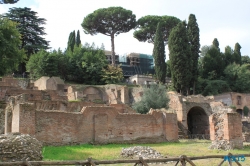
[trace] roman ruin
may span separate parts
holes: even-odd
[[[209,138],[214,141],[218,138],[214,136],[217,131],[215,114],[225,114],[224,119],[226,125],[239,129],[244,128],[242,136],[242,131],[238,130],[238,133],[232,133],[231,129],[223,129],[223,140],[240,142],[245,141],[249,141],[248,133],[249,125],[249,121],[246,116],[242,127],[242,120],[240,112],[249,99],[247,94],[240,94],[230,93],[217,96],[204,97],[200,95],[192,96],[182,96],[173,92],[168,92],[170,100],[170,110],[155,110],[151,109],[148,114],[143,115],[135,112],[130,106],[133,102],[139,101],[143,93],[143,87],[130,87],[119,85],[105,85],[101,86],[81,85],[74,85],[64,84],[63,80],[57,77],[43,77],[33,82],[23,79],[15,79],[11,77],[4,77],[0,83],[0,98],[1,102],[0,117],[0,130],[2,134],[18,132],[25,134],[30,134],[46,145],[59,145],[89,143],[132,143],[176,141],[180,138],[190,138],[194,136],[201,138]],[[229,106],[235,104],[237,112],[233,110]],[[241,96],[236,98],[233,96]]]

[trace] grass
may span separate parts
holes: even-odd
[[[207,140],[180,140],[180,142],[170,142],[154,144],[117,144],[97,145],[93,145],[87,144],[72,146],[61,146],[55,147],[51,146],[47,146],[43,148],[43,152],[44,160],[85,160],[90,157],[96,160],[115,160],[122,159],[120,154],[123,148],[134,146],[148,146],[156,150],[161,153],[165,157],[179,157],[180,155],[195,156],[220,155],[227,155],[230,151],[233,155],[240,154],[250,154],[250,145],[246,146],[242,149],[237,149],[228,151],[220,150],[212,150],[208,149],[211,142]],[[193,162],[198,166],[202,166],[207,165],[211,166],[214,165],[218,165],[223,159],[204,159],[202,160],[194,160]],[[243,165],[250,166],[250,159],[249,157],[243,162],[240,163]],[[228,164],[226,162],[223,166]],[[133,163],[129,165],[134,165]],[[172,164],[175,165],[175,163]]]

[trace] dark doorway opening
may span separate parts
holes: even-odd
[[[194,107],[190,109],[187,115],[188,131],[189,129],[190,134],[204,134],[208,135],[209,133],[209,119],[207,115],[204,110],[200,107]]]
[[[242,118],[243,114],[243,110],[242,109],[238,109],[235,111],[241,115]]]

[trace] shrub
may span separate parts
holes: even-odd
[[[150,88],[144,88],[143,91],[143,95],[140,101],[133,104],[132,108],[136,110],[138,113],[145,114],[149,112],[150,108],[157,109],[164,108],[168,109],[169,97],[168,99],[167,92],[165,86],[161,85],[150,85]]]
[[[246,106],[244,106],[243,110],[244,116],[248,116],[249,110],[250,109]]]

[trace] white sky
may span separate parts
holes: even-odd
[[[94,42],[98,47],[103,43],[106,50],[111,50],[111,42],[110,37],[100,34],[93,36],[84,34],[81,24],[84,18],[95,10],[112,6],[120,6],[126,9],[132,10],[137,19],[146,15],[163,15],[174,16],[182,20],[188,20],[189,14],[195,14],[200,30],[200,42],[201,46],[206,45],[211,45],[214,38],[217,38],[220,44],[221,51],[224,52],[224,48],[228,45],[234,49],[235,42],[238,42],[242,47],[241,51],[242,55],[250,55],[250,0],[242,0],[238,1],[234,0],[19,0],[18,3],[10,5],[0,5],[0,14],[8,12],[8,9],[12,7],[28,7],[37,12],[39,17],[47,19],[47,23],[44,27],[47,34],[45,37],[50,43],[50,47],[57,50],[59,47],[63,50],[66,48],[69,35],[70,32],[74,30],[80,30],[82,44],[86,42],[90,43]],[[148,43],[140,42],[133,37],[133,29],[129,32],[118,35],[115,39],[115,53],[122,55],[129,52],[134,52],[148,54],[152,54],[153,49],[153,45]],[[168,58],[168,51],[166,50],[167,60]]]

